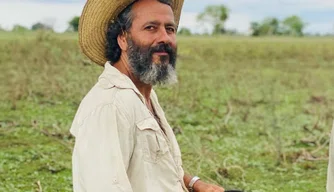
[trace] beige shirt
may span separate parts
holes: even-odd
[[[73,171],[73,182],[74,192],[177,192],[186,191],[183,180],[184,172],[182,168],[181,153],[175,136],[165,117],[164,113],[158,102],[155,92],[152,90],[150,98],[155,111],[160,120],[161,127],[148,109],[145,104],[145,100],[133,83],[128,77],[121,73],[107,62],[104,70],[95,86],[89,92],[82,101],[76,114],[70,131],[76,138],[72,159]]]
[[[334,123],[333,126],[331,134],[329,150],[329,162],[328,166],[327,183],[327,192],[334,192]]]

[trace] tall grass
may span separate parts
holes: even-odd
[[[219,184],[227,188],[239,188],[248,191],[324,191],[327,163],[328,136],[334,112],[334,92],[332,88],[334,84],[334,45],[331,38],[272,38],[228,37],[194,37],[178,37],[178,66],[179,83],[170,87],[156,87],[159,100],[165,111],[168,119],[176,134],[182,150],[185,170],[192,174],[197,174],[205,180]],[[93,64],[80,53],[76,35],[58,35],[46,33],[17,35],[8,33],[0,35],[0,88],[1,92],[0,101],[0,181],[0,191],[35,191],[42,188],[46,191],[71,191],[71,151],[74,140],[68,132],[72,119],[81,99],[96,81],[103,68]]]

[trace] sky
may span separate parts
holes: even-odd
[[[248,33],[250,21],[261,21],[266,17],[276,17],[281,20],[289,16],[294,15],[300,16],[308,25],[303,32],[324,34],[329,33],[334,33],[334,0],[185,0],[181,16],[180,27],[188,27],[192,32],[201,33],[212,29],[206,25],[200,25],[196,20],[196,16],[204,10],[207,5],[218,5],[222,4],[226,6],[230,9],[230,15],[225,25],[227,29],[234,29],[242,33]],[[40,22],[49,24],[58,32],[62,32],[66,30],[68,26],[68,21],[75,16],[80,16],[83,7],[86,1],[84,0],[0,0],[0,27],[10,30],[16,23],[30,28],[35,23]]]

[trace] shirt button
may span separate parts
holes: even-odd
[[[117,179],[113,179],[112,182],[114,184],[118,184],[118,183]]]

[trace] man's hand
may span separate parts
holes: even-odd
[[[224,188],[221,187],[216,185],[206,183],[200,180],[196,181],[193,187],[195,192],[224,192]]]

